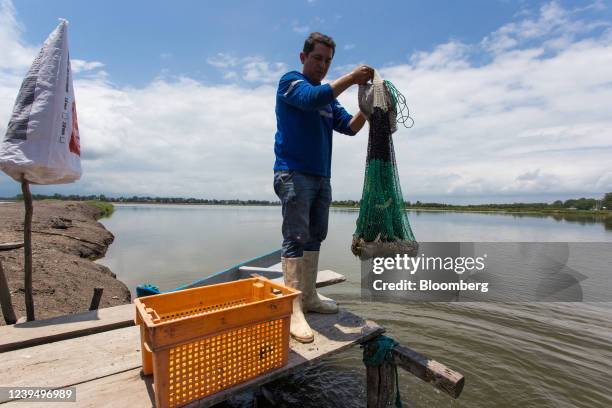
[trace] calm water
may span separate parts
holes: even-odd
[[[329,236],[322,249],[320,268],[334,270],[347,276],[347,282],[323,289],[323,293],[340,301],[343,306],[386,327],[388,334],[403,344],[444,363],[466,375],[466,388],[457,402],[400,370],[400,387],[404,404],[413,407],[611,407],[612,401],[609,372],[612,366],[612,303],[533,303],[511,304],[489,303],[416,303],[405,305],[360,302],[360,263],[350,252],[351,237],[354,230],[357,212],[349,210],[331,210]],[[99,262],[109,267],[133,290],[138,283],[156,283],[163,291],[196,280],[240,262],[276,249],[280,243],[280,209],[276,207],[222,207],[200,206],[118,205],[112,217],[101,222],[117,237],[105,258]],[[409,220],[419,241],[525,241],[612,242],[612,226],[592,219],[573,219],[476,213],[430,212],[409,212]],[[290,406],[299,403],[303,406],[365,406],[364,373],[360,350],[353,348],[313,366],[288,380],[273,386],[281,405]]]

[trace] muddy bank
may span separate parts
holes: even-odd
[[[106,267],[92,262],[104,256],[109,245],[113,242],[114,236],[97,221],[101,210],[82,202],[44,200],[34,202],[34,213],[32,225],[33,255],[33,288],[36,320],[61,315],[87,311],[92,297],[94,287],[103,287],[104,291],[100,304],[100,308],[130,303],[130,290]],[[13,305],[17,318],[25,315],[24,293],[23,248],[0,252],[0,257],[7,279]],[[24,206],[22,202],[16,203],[0,203],[0,243],[23,241]],[[3,315],[0,319],[0,325],[5,324]]]

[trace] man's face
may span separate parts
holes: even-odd
[[[316,43],[314,49],[307,55],[302,52],[300,54],[300,58],[303,65],[303,74],[313,82],[321,82],[326,75],[331,64],[333,54],[333,50],[329,47],[320,43]]]

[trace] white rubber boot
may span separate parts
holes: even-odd
[[[295,298],[293,302],[293,312],[291,316],[290,333],[297,341],[304,343],[311,343],[314,339],[314,335],[304,316],[302,309],[303,283],[303,257],[291,258],[282,257],[281,262],[285,285],[292,288],[302,291],[302,294]]]
[[[302,304],[304,312],[312,312],[328,314],[337,313],[339,309],[336,302],[317,293],[316,288],[316,281],[318,270],[319,251],[304,251],[303,256],[304,260],[303,271],[304,280],[302,292]]]

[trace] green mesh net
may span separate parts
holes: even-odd
[[[363,191],[358,218],[351,249],[354,254],[362,258],[370,258],[376,256],[391,256],[398,253],[416,254],[418,246],[408,220],[398,175],[393,144],[392,134],[396,129],[398,107],[397,90],[376,74],[373,85],[360,86],[359,95],[359,109],[367,115],[369,123],[369,140]]]

